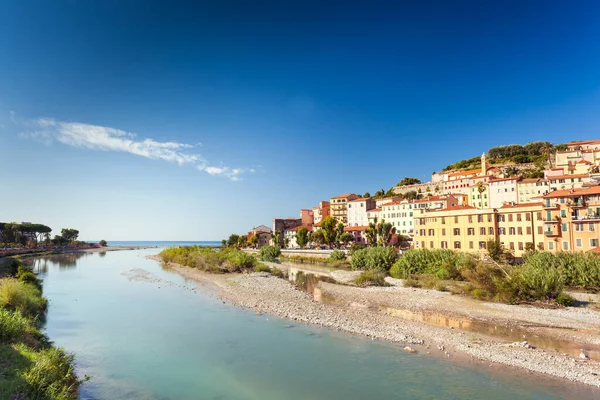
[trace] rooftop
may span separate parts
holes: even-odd
[[[331,198],[333,199],[337,199],[348,198],[353,196],[357,196],[356,194],[350,193],[346,193],[348,194],[344,194],[337,196]]]
[[[574,197],[584,195],[595,195],[600,194],[600,186],[592,186],[584,188],[578,189],[574,189],[558,190],[551,192],[543,196],[543,198],[549,198],[570,197]]]

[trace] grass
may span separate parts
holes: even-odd
[[[170,262],[212,273],[238,272],[252,270],[256,267],[258,261],[255,256],[238,249],[224,248],[217,251],[210,248],[206,248],[197,246],[188,246],[165,249],[158,255],[165,264]]]
[[[47,308],[47,301],[42,295],[42,283],[35,275],[25,268],[21,262],[14,259],[3,265],[9,265],[8,271],[12,277],[0,279],[0,399],[19,398],[49,400],[76,400],[81,382],[73,371],[74,357],[60,348],[52,346],[47,337],[39,331],[39,326]]]
[[[387,273],[396,261],[398,257],[397,251],[392,247],[374,247],[357,250],[353,253],[351,261],[352,270],[370,270],[382,272],[386,272]]]

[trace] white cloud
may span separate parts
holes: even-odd
[[[32,130],[21,133],[20,137],[39,141],[47,145],[56,142],[73,147],[85,148],[94,150],[124,152],[151,159],[172,162],[182,165],[195,165],[198,170],[203,171],[213,176],[222,176],[234,181],[240,180],[239,176],[245,170],[223,166],[211,166],[200,156],[189,151],[197,146],[172,141],[166,142],[160,142],[150,138],[138,139],[136,134],[113,128],[74,122],[63,122],[48,118],[44,118],[19,123]],[[14,113],[10,114],[14,119]]]

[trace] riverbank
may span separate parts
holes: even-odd
[[[456,359],[469,359],[496,365],[508,366],[584,384],[600,387],[600,340],[598,334],[600,326],[600,312],[585,308],[541,309],[527,306],[515,306],[477,301],[443,292],[398,286],[361,288],[319,281],[312,294],[298,290],[290,282],[264,273],[242,274],[210,274],[186,267],[171,265],[173,270],[215,291],[218,296],[240,306],[289,319],[407,345],[413,350]],[[585,359],[578,356],[578,345],[584,348]],[[289,266],[278,264],[278,268],[288,270]],[[497,332],[509,332],[503,338]],[[156,256],[150,258],[160,261]]]

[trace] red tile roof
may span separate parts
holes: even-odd
[[[367,212],[381,212],[382,210],[382,208],[373,208],[375,209],[367,210]]]
[[[356,198],[358,199],[350,200],[348,201],[350,202],[360,202],[370,200],[370,198]]]
[[[451,176],[473,175],[479,173],[483,170],[480,168],[477,169],[474,169],[470,170],[462,171],[451,173],[448,174],[449,178]]]
[[[367,227],[369,226],[357,226],[353,227],[346,227],[345,226],[344,231],[349,232],[360,231],[364,231],[369,228]]]
[[[532,202],[530,203],[524,203],[506,204],[502,205],[501,209],[502,208],[511,208],[530,207],[540,207],[544,204],[541,202]]]
[[[551,192],[543,196],[543,198],[573,197],[584,195],[589,195],[600,194],[600,186],[592,186],[584,188],[578,189],[574,189],[558,190]]]
[[[498,178],[490,179],[490,182],[506,181],[511,180],[517,180],[517,181],[521,178],[518,176],[512,176],[514,177],[502,178]]]
[[[356,196],[359,197],[355,194],[351,193],[346,193],[348,194],[344,194],[337,196],[331,198],[334,199],[348,198],[352,196]]]
[[[586,174],[573,174],[567,175],[553,176],[549,176],[548,178],[549,180],[564,179],[572,178],[589,177],[589,174],[585,173]]]

